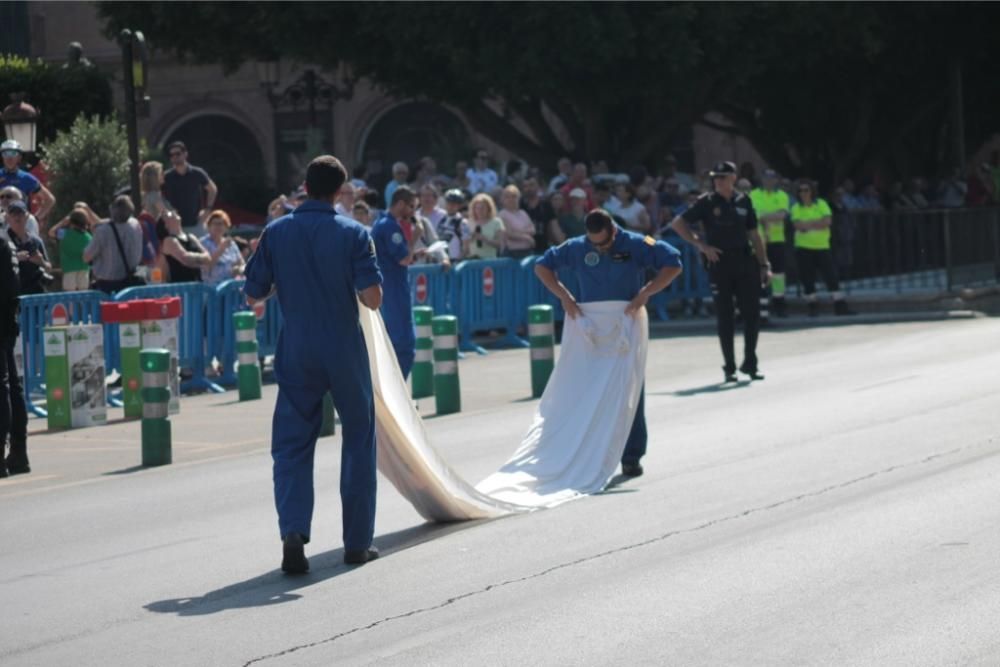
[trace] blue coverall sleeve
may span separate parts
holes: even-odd
[[[360,229],[356,237],[352,251],[352,272],[355,290],[360,291],[372,286],[382,283],[382,276],[377,265],[375,243],[366,229]]]
[[[246,281],[244,288],[245,295],[255,298],[262,298],[268,295],[273,283],[273,269],[267,239],[267,230],[265,229],[259,240],[257,248],[247,263],[245,270]]]
[[[557,271],[560,269],[570,267],[570,255],[569,242],[567,241],[558,246],[550,247],[536,262],[536,264],[543,266],[553,271]]]

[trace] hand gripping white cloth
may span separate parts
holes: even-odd
[[[626,301],[581,303],[584,317],[565,321],[560,357],[536,411],[532,425],[510,461],[474,488],[459,476],[430,444],[422,421],[413,404],[379,314],[361,306],[360,319],[367,343],[375,400],[378,468],[426,520],[444,521],[487,518],[552,506],[603,489],[617,468],[635,415],[639,396],[643,384],[649,325],[644,308],[635,319],[624,314]]]

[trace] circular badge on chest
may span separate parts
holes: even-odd
[[[399,232],[397,232],[392,235],[391,239],[393,243],[397,244],[401,244],[403,240],[403,235]]]
[[[598,253],[591,251],[586,254],[584,258],[585,264],[589,267],[593,267],[598,265],[600,261],[600,257]]]

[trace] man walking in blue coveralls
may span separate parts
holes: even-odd
[[[376,454],[373,391],[365,342],[358,318],[358,299],[371,310],[381,307],[381,277],[376,261],[375,246],[365,226],[335,213],[334,204],[348,172],[334,156],[319,156],[308,165],[305,185],[309,198],[291,213],[268,224],[246,268],[245,292],[251,305],[276,293],[284,319],[275,356],[275,375],[279,388],[272,426],[273,483],[283,549],[282,571],[300,575],[309,569],[303,546],[309,542],[314,499],[313,480],[314,450],[322,422],[322,400],[329,390],[343,425],[340,491],[343,511],[344,562],[360,565],[379,556],[373,545],[376,492]]]
[[[372,227],[372,231],[381,270],[384,275],[384,299],[381,311],[388,335],[392,343],[404,379],[408,377],[415,359],[415,335],[408,268],[414,262],[413,241],[413,217],[417,203],[416,193],[406,185],[397,187],[390,200],[390,207]]]

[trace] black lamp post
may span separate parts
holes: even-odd
[[[12,103],[4,109],[1,115],[6,138],[18,142],[23,152],[32,154],[36,148],[37,126],[39,111],[24,101],[25,93],[15,93],[11,95]]]

